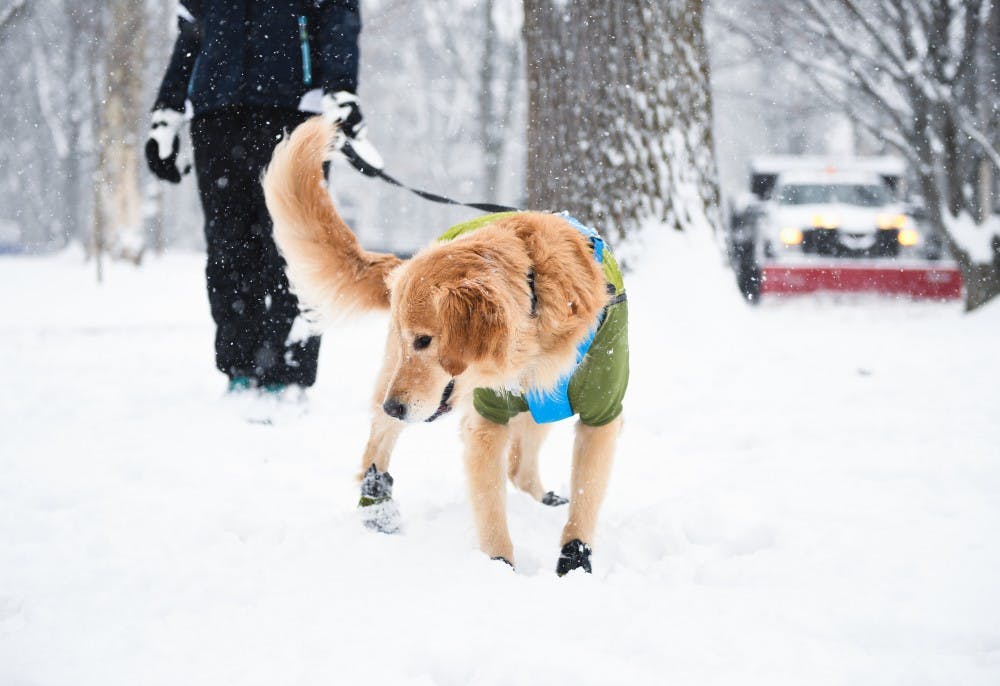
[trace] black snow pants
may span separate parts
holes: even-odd
[[[261,384],[297,384],[310,387],[315,381],[320,340],[318,335],[294,339],[293,324],[299,312],[297,298],[290,292],[283,261],[275,246],[260,181],[261,175],[281,135],[305,120],[309,114],[292,110],[242,107],[209,112],[194,119],[191,128],[196,173],[205,220],[208,295],[216,328],[215,349],[217,367],[231,378],[244,376]]]

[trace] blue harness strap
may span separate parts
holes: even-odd
[[[575,365],[549,391],[543,392],[537,389],[529,389],[524,397],[535,423],[549,423],[572,417],[575,413],[571,405],[568,392],[570,380],[591,347],[598,328],[603,320],[604,310],[602,309],[595,324],[577,346]],[[599,264],[603,264],[605,243],[597,231],[584,225],[566,212],[562,212],[557,215],[562,217],[592,243],[594,260]]]

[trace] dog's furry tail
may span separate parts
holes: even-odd
[[[385,277],[402,262],[395,255],[367,252],[361,248],[356,237],[338,214],[326,188],[322,165],[330,156],[335,128],[321,117],[314,117],[298,127],[276,147],[262,181],[267,207],[273,220],[275,241],[287,264],[288,277],[303,309],[324,322],[343,314],[389,308],[389,293]]]

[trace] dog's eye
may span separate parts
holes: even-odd
[[[415,337],[413,345],[416,350],[421,350],[427,348],[430,344],[432,339],[431,336],[424,335]]]

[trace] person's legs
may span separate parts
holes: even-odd
[[[255,380],[259,378],[255,357],[259,344],[258,324],[264,304],[257,281],[260,261],[260,240],[254,238],[253,233],[257,219],[254,206],[248,201],[248,191],[259,184],[257,177],[249,174],[247,167],[248,147],[243,139],[245,135],[241,111],[225,110],[196,118],[192,123],[191,132],[199,190],[204,214],[207,251],[206,276],[211,312],[217,327],[215,345],[217,367],[231,379],[243,377]]]
[[[258,332],[257,366],[262,383],[278,385],[293,384],[308,387],[315,383],[320,337],[309,335],[305,328],[295,327],[294,323],[299,314],[298,299],[290,290],[285,270],[285,261],[280,255],[273,240],[272,223],[268,213],[259,179],[283,133],[291,130],[308,118],[309,114],[288,110],[257,110],[248,120],[248,139],[252,141],[249,163],[250,172],[258,182],[254,184],[248,202],[255,208],[254,235],[259,251],[258,280],[263,306],[259,311]]]

